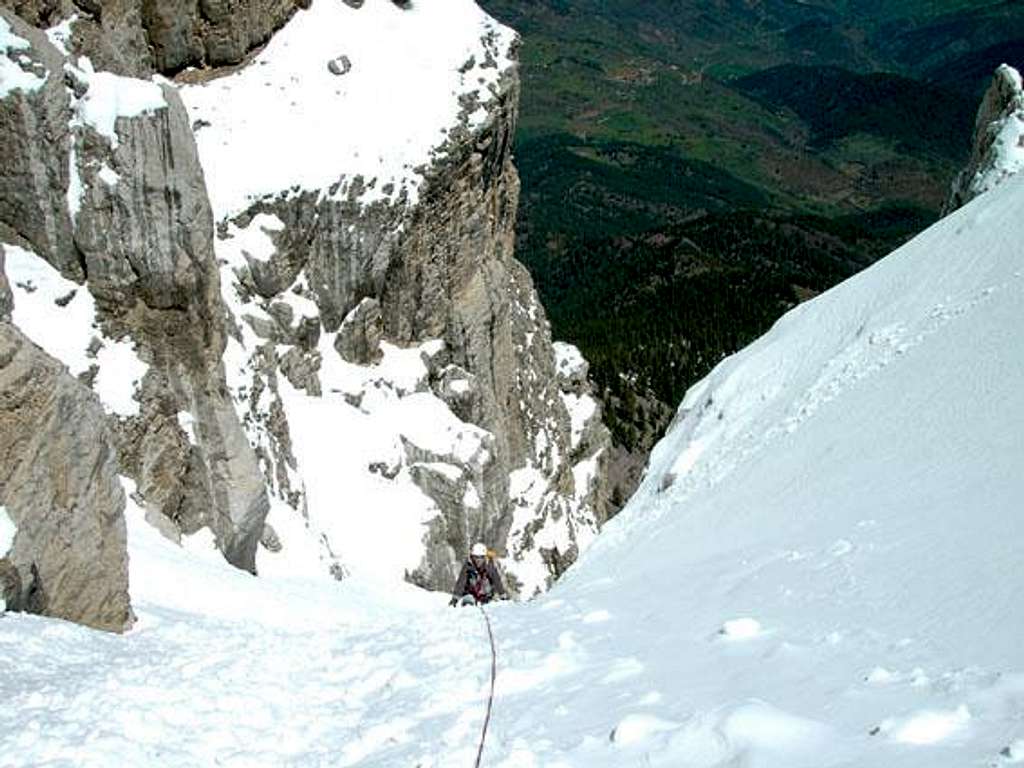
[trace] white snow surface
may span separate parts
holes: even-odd
[[[0,505],[0,558],[7,555],[12,545],[17,530],[7,511],[5,506]]]
[[[417,0],[404,10],[390,2],[369,2],[357,10],[338,0],[314,0],[309,10],[300,10],[251,63],[234,74],[202,84],[183,87],[180,92],[193,122],[203,121],[196,138],[216,219],[244,212],[254,201],[290,190],[326,190],[346,175],[350,181],[360,175],[370,188],[361,200],[396,199],[404,187],[413,202],[422,178],[419,171],[459,121],[460,97],[476,93],[481,106],[468,116],[471,128],[487,119],[486,105],[497,91],[500,76],[513,65],[508,53],[516,35],[486,15],[472,0]],[[334,75],[327,66],[345,56],[352,68],[344,75]]]
[[[483,764],[497,768],[650,766],[670,768],[955,768],[1020,764],[1024,758],[1024,614],[1021,610],[1024,473],[1024,178],[1016,178],[972,202],[869,270],[790,312],[763,338],[722,363],[686,397],[679,420],[657,448],[639,493],[553,590],[532,602],[489,607],[497,645],[497,682]],[[465,766],[473,764],[486,711],[491,662],[486,629],[478,610],[445,608],[445,597],[394,584],[383,589],[356,575],[342,582],[255,577],[230,569],[212,552],[181,550],[148,528],[128,504],[131,588],[139,625],[122,638],[38,617],[7,614],[0,625],[0,764],[7,766]]]
[[[148,365],[141,361],[129,339],[116,340],[105,337],[96,321],[94,299],[87,287],[68,280],[46,261],[31,251],[9,244],[0,244],[5,253],[5,270],[14,298],[12,321],[27,336],[49,354],[64,364],[72,375],[77,376],[97,365],[93,387],[107,412],[125,416],[138,415],[139,403],[135,398],[136,388],[148,369]],[[95,352],[90,352],[90,345],[95,345]]]

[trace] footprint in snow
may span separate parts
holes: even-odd
[[[609,732],[609,741],[621,747],[631,746],[645,742],[652,736],[662,732],[678,730],[682,723],[666,720],[649,715],[633,713],[626,716]]]
[[[877,686],[884,686],[895,682],[899,679],[898,675],[882,667],[876,667],[864,677],[864,681],[869,684]]]

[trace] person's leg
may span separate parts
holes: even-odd
[[[476,601],[473,595],[467,594],[462,597],[459,602],[459,606],[476,606]]]

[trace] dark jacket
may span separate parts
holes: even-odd
[[[490,601],[496,593],[507,597],[505,588],[495,565],[490,559],[486,559],[482,567],[478,569],[472,560],[467,560],[464,564],[456,585],[453,595],[456,599],[467,595],[473,595],[477,602],[485,603]]]

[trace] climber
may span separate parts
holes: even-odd
[[[487,604],[497,595],[506,600],[508,596],[496,566],[484,543],[477,543],[472,546],[469,558],[464,564],[449,604],[453,607],[460,604],[465,605]]]

